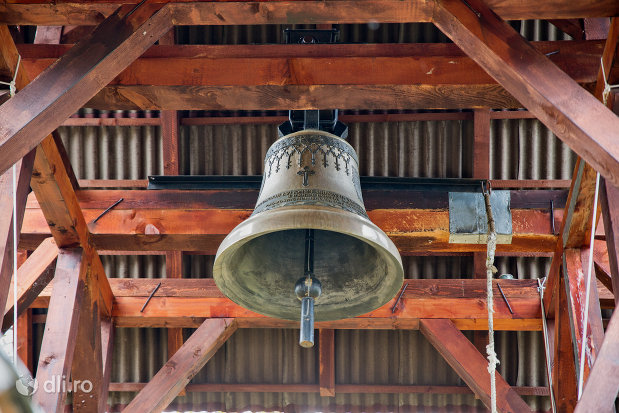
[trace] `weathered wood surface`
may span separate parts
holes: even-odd
[[[323,396],[331,397],[335,396],[335,331],[332,329],[321,329],[319,332],[318,342],[319,348],[319,381],[320,395]]]
[[[52,66],[0,107],[0,149],[4,155],[0,158],[0,172],[4,172],[11,165],[30,151],[65,120],[80,108],[96,93],[157,40],[164,33],[171,27],[171,16],[168,9],[164,7],[152,17],[141,20],[141,13],[135,13],[124,19],[115,14],[105,21],[89,36],[75,46]]]
[[[480,0],[463,1],[459,0],[439,0],[432,21],[468,55],[487,71],[532,113],[589,164],[615,185],[619,185],[619,146],[615,144],[619,139],[619,118],[593,96],[582,88],[541,53],[534,48],[511,27]]]
[[[81,314],[81,305],[84,294],[84,286],[88,267],[87,260],[81,249],[72,249],[70,250],[60,250],[54,281],[55,285],[49,307],[36,376],[37,381],[42,385],[48,380],[56,381],[59,377],[62,383],[67,383],[70,376],[76,342],[79,321]],[[56,391],[52,392],[38,391],[33,394],[33,401],[42,407],[44,412],[64,412],[65,402],[67,395],[66,391]]]
[[[237,317],[243,327],[285,327],[298,328],[298,322],[268,318],[242,308],[223,296],[212,279],[109,279],[115,297],[113,315],[116,326],[167,327],[195,327],[202,319],[210,317]],[[451,280],[406,280],[408,286],[399,304],[399,309],[395,317],[391,310],[396,301],[395,297],[384,306],[363,316],[341,321],[317,323],[317,328],[418,328],[418,318],[446,318],[456,320],[456,324],[464,329],[487,329],[487,312],[485,304],[485,280],[455,279]],[[495,325],[496,330],[538,330],[542,327],[536,280],[501,280],[500,284],[515,314],[510,313],[495,285],[496,302]],[[32,307],[46,307],[52,290],[48,287],[40,295]],[[160,281],[161,286],[152,298],[144,311],[140,311],[145,301]]]
[[[434,2],[429,0],[419,1],[369,0],[361,1],[272,1],[250,2],[177,2],[171,5],[175,24],[180,25],[310,24],[365,23],[370,21],[399,23],[412,22],[427,22],[431,19]],[[54,3],[49,1],[39,2],[24,1],[0,4],[0,14],[4,23],[22,25],[95,25],[114,12],[122,3],[118,2],[70,2]],[[590,17],[614,16],[619,14],[619,7],[614,0],[585,0],[576,2],[568,0],[556,0],[540,3],[533,0],[520,1],[488,0],[488,5],[504,19],[510,20],[529,19],[564,19]]]
[[[48,238],[42,242],[39,246],[18,269],[17,274],[18,283],[17,296],[17,313],[19,317],[32,303],[37,298],[53,277],[58,250],[53,238]],[[6,331],[13,323],[13,315],[14,309],[12,300],[9,301],[4,312],[4,320],[2,326],[2,331]],[[12,279],[10,291],[13,291],[13,281]]]
[[[436,349],[482,402],[489,409],[491,405],[490,377],[487,360],[450,320],[425,320],[420,320],[420,331]],[[511,387],[497,371],[496,376],[496,407],[499,412],[531,412],[529,406]]]
[[[138,394],[123,412],[162,412],[176,396],[201,369],[215,353],[236,330],[238,326],[234,320],[225,318],[207,320],[198,328],[179,350],[161,369]]]

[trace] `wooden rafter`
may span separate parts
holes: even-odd
[[[164,7],[151,17],[144,17],[143,13],[129,13],[123,18],[117,12],[103,22],[91,35],[75,46],[52,66],[20,91],[16,96],[0,106],[0,145],[3,155],[0,159],[0,171],[4,172],[11,165],[31,150],[66,119],[81,107],[108,82],[171,28],[171,17],[168,9]]]
[[[237,329],[237,324],[234,319],[225,319],[210,319],[205,321],[189,338],[178,351],[161,369],[141,391],[127,407],[123,412],[160,412],[167,407],[170,403],[187,384],[202,368],[215,353]]]
[[[420,320],[420,329],[422,333],[455,371],[482,401],[486,407],[490,408],[490,377],[487,360],[461,332],[454,325],[450,320],[443,320],[439,319],[431,320]],[[497,372],[496,380],[497,410],[501,412],[531,412],[529,406],[510,386]]]
[[[102,362],[103,374],[100,388],[98,412],[104,412],[109,410],[107,408],[108,394],[110,390],[110,385],[112,369],[112,362],[114,347],[114,340],[115,332],[114,325],[111,318],[107,317],[103,317],[101,321],[101,336],[102,358]]]
[[[489,73],[531,112],[573,150],[611,182],[619,185],[619,146],[615,145],[619,138],[619,118],[589,93],[583,89],[545,56],[534,48],[511,27],[480,0],[438,0],[432,21],[466,53]]]
[[[413,22],[427,22],[431,19],[434,1],[428,0],[420,1],[366,0],[361,4],[356,1],[291,1],[278,2],[268,1],[253,2],[250,4],[242,2],[179,2],[171,4],[175,25],[200,25],[295,24],[299,23],[312,24],[364,23],[370,21],[400,23]],[[112,13],[123,3],[138,3],[135,1],[99,2],[101,1],[55,3],[48,1],[35,2],[24,0],[1,4],[0,15],[3,21],[9,24],[24,25],[96,25]],[[619,7],[614,0],[584,0],[576,2],[565,0],[555,0],[546,2],[542,5],[534,0],[489,0],[488,4],[504,19],[510,20],[529,19],[564,19],[588,17],[614,16],[619,14]]]

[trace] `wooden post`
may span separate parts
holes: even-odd
[[[335,397],[335,354],[334,333],[334,329],[319,329],[319,381],[320,395],[324,396]]]
[[[41,389],[33,394],[33,401],[41,406],[43,411],[51,413],[64,411],[67,393],[66,386],[69,380],[75,347],[85,282],[88,265],[82,249],[62,249],[59,253],[54,282],[53,292],[49,308],[36,377]],[[45,391],[45,386],[50,386],[54,386],[53,391]]]

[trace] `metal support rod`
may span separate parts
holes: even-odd
[[[313,276],[314,270],[314,229],[307,229],[305,239],[305,270],[304,274],[309,277]]]

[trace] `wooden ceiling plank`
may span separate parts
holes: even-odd
[[[437,0],[432,21],[462,49],[502,85],[532,113],[580,156],[615,185],[619,185],[619,146],[615,145],[619,138],[619,118],[589,93],[583,89],[545,56],[537,51],[518,33],[480,0],[471,0],[466,3],[461,0]]]
[[[96,93],[171,28],[171,17],[168,9],[164,7],[151,17],[142,20],[140,13],[130,13],[122,19],[117,12],[103,22],[91,35],[75,46],[53,65],[0,107],[0,149],[3,153],[0,163],[0,171],[4,171],[16,161],[30,151],[66,119],[79,109]]]
[[[433,320],[424,319],[420,321],[420,331],[443,357],[447,362],[480,399],[486,407],[490,408],[490,375],[487,360],[461,332],[454,325],[450,320],[433,319]],[[497,372],[496,380],[497,410],[501,412],[530,412],[531,410],[527,404]]]
[[[419,22],[429,21],[432,14],[433,1],[339,1],[305,1],[217,2],[177,2],[170,5],[177,25],[298,24],[365,23],[371,21],[396,23]],[[95,25],[114,12],[123,2],[38,2],[25,1],[0,4],[0,14],[5,23],[17,25]],[[540,19],[567,19],[587,17],[605,17],[619,15],[619,7],[614,0],[582,0],[577,2],[562,0],[546,1],[541,8],[540,3],[533,0],[507,1],[500,0],[489,0],[488,4],[505,20]],[[133,1],[125,3],[138,3]]]
[[[17,306],[18,316],[22,314],[39,295],[47,285],[52,280],[54,272],[56,259],[58,255],[58,249],[52,237],[48,238],[41,243],[37,248],[19,268],[17,272],[18,286],[18,295]],[[14,309],[11,300],[6,306],[4,313],[4,319],[2,327],[2,331],[6,331],[13,323],[13,313]]]
[[[42,385],[48,381],[56,382],[59,377],[61,380],[61,385],[65,384],[70,376],[76,342],[82,300],[84,293],[83,287],[88,267],[87,260],[82,250],[78,249],[60,249],[54,280],[54,287],[49,306],[37,371],[36,380]],[[32,401],[36,403],[46,412],[64,412],[67,393],[63,385],[62,389],[55,389],[55,391],[39,391],[34,393]]]
[[[174,355],[138,394],[123,411],[127,413],[136,412],[162,412],[176,396],[201,369],[236,330],[237,324],[234,319],[208,319],[197,329]]]

